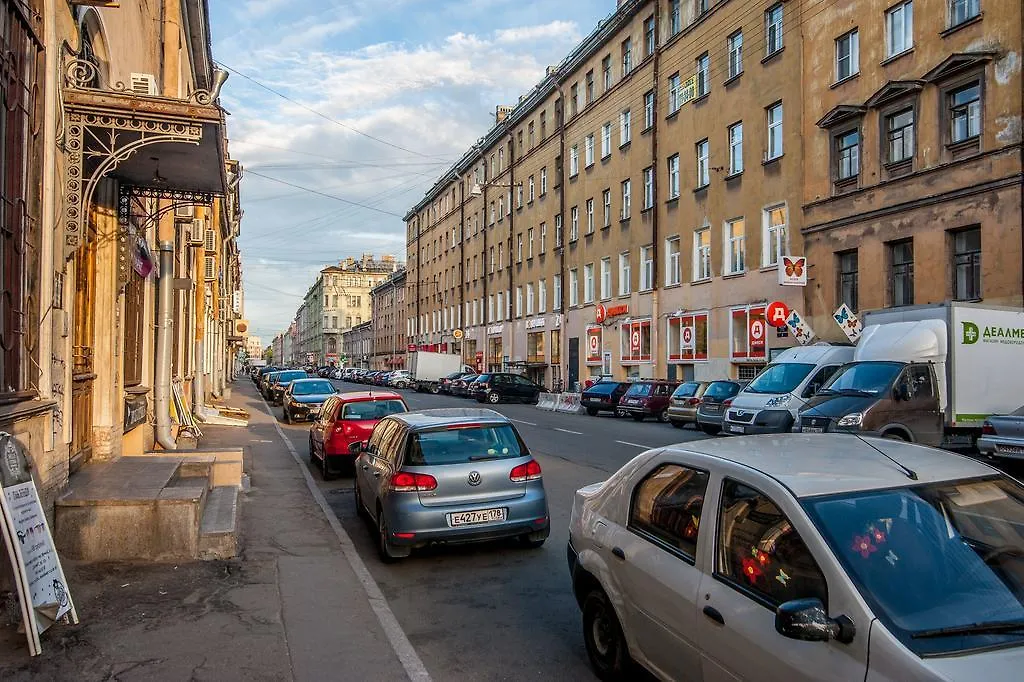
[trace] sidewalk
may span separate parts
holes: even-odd
[[[205,426],[201,447],[242,446],[252,489],[240,497],[241,519],[240,556],[235,560],[173,565],[64,563],[81,622],[78,626],[56,625],[42,636],[43,654],[31,660],[24,639],[13,626],[0,628],[0,680],[404,680],[409,679],[326,517],[310,493],[301,470],[285,446],[251,383],[242,377],[234,384],[231,404],[251,413],[249,428]]]

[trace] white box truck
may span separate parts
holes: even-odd
[[[948,303],[869,312],[864,315],[864,331],[855,350],[853,361],[836,373],[800,411],[800,430],[804,432],[845,431],[866,433],[937,446],[971,446],[980,434],[984,419],[990,415],[1010,413],[1024,403],[1024,310],[963,303]]]
[[[452,354],[422,351],[409,352],[409,371],[411,380],[417,391],[424,392],[438,393],[441,379],[454,373],[462,371],[464,367],[461,356]]]

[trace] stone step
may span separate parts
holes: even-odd
[[[235,486],[219,486],[213,488],[207,495],[199,527],[198,548],[198,557],[205,560],[233,558],[238,553],[238,498],[239,488]]]

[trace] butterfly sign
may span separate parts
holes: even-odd
[[[807,282],[807,261],[806,257],[800,256],[782,256],[779,261],[778,268],[778,272],[779,284],[783,286],[806,286]]]
[[[863,325],[859,319],[844,302],[833,314],[834,319],[844,333],[853,344],[858,341],[863,329]]]
[[[806,345],[814,341],[815,335],[811,327],[807,324],[797,310],[791,310],[789,316],[786,321],[786,325],[789,329],[797,341],[802,345]]]

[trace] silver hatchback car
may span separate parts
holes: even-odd
[[[350,449],[356,457],[355,493],[357,510],[375,523],[380,557],[388,562],[407,557],[413,549],[437,543],[464,543],[518,536],[528,547],[540,547],[549,536],[550,522],[541,469],[512,423],[505,416],[488,409],[454,408],[395,414],[380,421],[367,442],[353,443]]]

